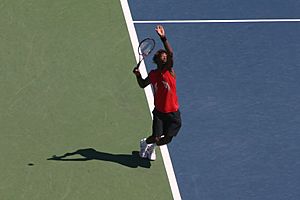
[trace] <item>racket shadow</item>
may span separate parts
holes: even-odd
[[[147,159],[143,159],[139,157],[139,152],[137,151],[133,151],[132,154],[113,154],[104,152],[96,151],[95,149],[91,148],[88,148],[84,149],[80,149],[76,151],[68,153],[65,153],[65,154],[61,156],[57,156],[55,155],[50,158],[46,159],[48,160],[59,161],[84,161],[97,160],[110,162],[117,163],[124,166],[132,168],[142,167],[143,168],[150,168],[151,166],[151,162]],[[79,155],[83,157],[81,158],[70,158],[75,155]]]

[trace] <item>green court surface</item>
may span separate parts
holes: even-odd
[[[157,161],[151,162],[138,158],[139,140],[151,132],[151,118],[144,92],[139,88],[131,71],[135,63],[134,55],[119,0],[90,0],[86,1],[76,0],[0,0],[0,121],[0,200],[54,200],[65,199],[69,200],[152,199],[173,199],[159,150]]]

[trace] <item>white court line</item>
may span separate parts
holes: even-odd
[[[175,23],[216,23],[270,23],[295,22],[300,22],[300,19],[245,19],[235,20],[231,20],[227,19],[229,20],[165,20],[153,21],[149,20],[139,21],[133,21],[133,23],[140,24],[158,24]]]
[[[164,146],[160,146],[160,149],[165,167],[169,182],[174,200],[181,200],[181,196],[179,190],[176,178],[171,160],[167,146],[168,145],[162,145]],[[120,0],[123,12],[126,22],[130,37],[133,49],[135,53],[136,60],[138,63],[139,59],[139,56],[137,50],[138,44],[139,44],[137,35],[132,18],[129,6],[127,0]],[[154,102],[152,88],[149,86],[144,89],[147,99],[151,116],[153,119],[152,112],[151,112],[154,108]],[[143,78],[147,77],[147,71],[144,62],[142,62],[140,66],[140,70]]]

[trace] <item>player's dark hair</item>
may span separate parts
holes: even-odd
[[[158,59],[159,59],[161,54],[164,53],[168,54],[167,53],[167,51],[163,49],[158,50],[154,55],[153,58],[153,62],[156,64],[158,64]]]

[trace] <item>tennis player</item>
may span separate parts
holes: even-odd
[[[147,86],[151,84],[154,92],[154,104],[152,128],[152,135],[147,138],[142,139],[140,142],[140,150],[139,155],[143,158],[147,158],[151,160],[156,160],[155,147],[170,143],[173,137],[177,135],[181,127],[181,115],[180,115],[178,99],[176,91],[176,77],[175,72],[173,68],[173,50],[170,45],[167,39],[164,28],[159,24],[155,29],[163,44],[165,49],[161,49],[156,52],[153,58],[153,62],[157,65],[157,68],[151,71],[145,79],[142,78],[138,67],[133,68],[133,72],[136,76],[138,84],[141,88],[145,88]]]

